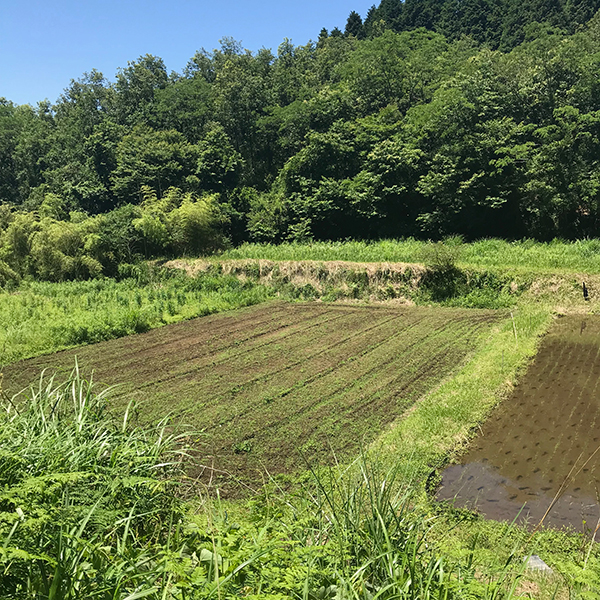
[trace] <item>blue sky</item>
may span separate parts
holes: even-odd
[[[95,68],[112,81],[118,69],[146,52],[163,58],[169,71],[181,71],[195,51],[203,47],[210,51],[217,46],[220,38],[230,36],[242,42],[245,48],[255,51],[263,46],[274,50],[286,36],[297,46],[316,39],[321,28],[344,27],[349,12],[354,9],[364,17],[375,0],[305,0],[301,2],[220,0],[160,0],[152,2],[145,0],[0,0],[0,95],[18,104],[34,104],[46,98],[53,103],[70,81]]]

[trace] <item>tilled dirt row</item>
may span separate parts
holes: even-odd
[[[407,307],[367,307],[316,303],[296,304],[274,303],[176,324],[146,333],[18,363],[5,369],[5,379],[13,389],[20,388],[45,368],[67,370],[73,366],[76,355],[83,373],[94,371],[94,381],[116,386],[111,409],[121,411],[133,397],[137,402],[139,418],[144,422],[155,422],[170,413],[175,427],[199,432],[196,452],[199,465],[191,471],[221,485],[225,492],[235,492],[239,483],[253,486],[263,481],[266,474],[290,473],[306,467],[306,461],[328,462],[353,456],[362,444],[367,444],[417,400],[461,364],[505,314],[492,311]]]

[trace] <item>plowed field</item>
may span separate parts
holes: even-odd
[[[292,472],[305,467],[304,461],[343,459],[355,454],[362,443],[368,443],[387,425],[399,417],[420,397],[455,369],[505,315],[496,311],[406,307],[396,308],[340,305],[275,303],[180,323],[145,333],[17,363],[5,369],[5,380],[14,390],[35,378],[43,368],[70,370],[76,355],[84,374],[94,370],[94,381],[117,386],[113,400],[115,409],[122,409],[131,398],[138,399],[140,420],[148,422],[172,413],[175,422],[203,432],[198,445],[198,454],[206,467],[204,476],[221,477],[226,473],[248,483],[261,481],[266,468],[270,474]]]

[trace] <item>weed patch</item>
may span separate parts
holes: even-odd
[[[236,276],[242,281],[251,280],[269,288],[281,298],[297,300],[312,300],[319,299],[325,302],[348,301],[359,301],[363,302],[396,300],[400,303],[437,304],[456,307],[497,309],[514,306],[522,293],[527,290],[531,282],[527,277],[482,270],[460,268],[453,263],[438,257],[427,266],[408,264],[320,262],[282,262],[245,260],[237,261],[232,260],[215,263],[200,260],[195,263],[171,262],[167,266],[184,270],[191,275],[210,273],[217,265],[223,272]]]
[[[166,324],[263,302],[275,294],[272,290],[248,281],[243,282],[235,277],[208,273],[191,278],[172,270],[151,269],[137,266],[122,271],[129,277],[119,281],[108,279],[80,282],[52,283],[24,282],[13,292],[0,292],[0,364],[7,364],[23,358],[51,352],[70,347],[88,344],[148,331]]]
[[[181,518],[184,506],[176,499],[174,477],[181,462],[179,439],[165,433],[165,420],[146,430],[131,427],[126,413],[118,424],[107,416],[106,392],[95,393],[92,385],[83,379],[76,368],[67,380],[59,381],[43,375],[34,386],[11,400],[3,396],[0,432],[0,535],[2,539],[0,593],[3,598],[86,598],[97,596],[121,597],[121,590],[157,589],[162,569],[150,565],[160,554],[159,547],[166,543],[167,530],[162,524]],[[136,564],[147,565],[145,569],[130,568]]]

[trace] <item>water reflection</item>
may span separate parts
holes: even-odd
[[[453,465],[444,472],[438,499],[455,499],[457,506],[475,508],[488,517],[501,520],[519,519],[537,523],[543,516],[557,493],[560,497],[545,520],[545,524],[556,526],[569,525],[581,530],[583,520],[593,530],[600,515],[599,497],[600,483],[600,326],[599,317],[564,317],[557,321],[544,340],[537,356],[521,383],[485,424],[460,465]]]
[[[437,496],[438,500],[451,500],[456,507],[475,509],[486,517],[502,521],[511,521],[515,519],[520,523],[535,526],[540,522],[553,500],[553,496],[541,490],[545,481],[540,477],[531,487],[503,476],[495,467],[477,462],[464,465],[454,465],[445,470],[442,484]],[[600,516],[600,507],[593,497],[575,492],[569,492],[560,496],[543,522],[547,526],[559,527],[570,526],[581,530],[585,520],[587,529],[594,529]]]

